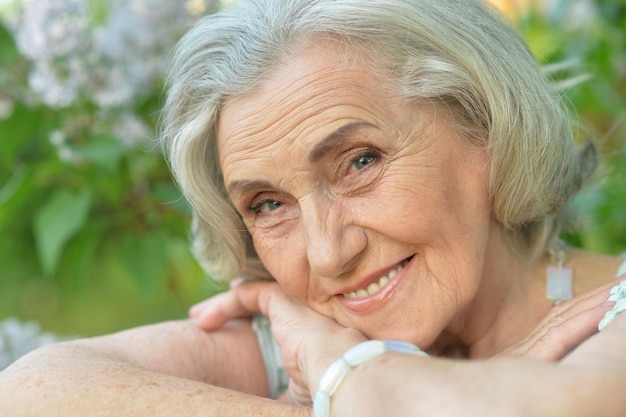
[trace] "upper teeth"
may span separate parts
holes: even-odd
[[[351,291],[343,294],[344,297],[351,298],[364,298],[375,294],[388,284],[391,279],[402,269],[403,265],[399,265],[394,269],[388,272],[388,274],[381,276],[377,282],[373,282],[369,284],[366,288],[359,289],[355,291]]]

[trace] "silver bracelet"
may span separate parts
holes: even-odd
[[[252,318],[252,328],[256,335],[262,355],[266,370],[270,397],[275,399],[287,389],[289,381],[288,375],[285,371],[282,363],[281,352],[280,348],[275,340],[271,331],[271,324],[268,317],[258,314]]]
[[[422,356],[427,357],[427,354],[414,345],[406,342],[391,340],[379,341],[381,340],[370,340],[358,344],[347,351],[341,358],[334,362],[327,368],[322,377],[313,402],[313,417],[329,417],[330,413],[330,400],[351,368],[368,361],[386,352],[390,352]]]

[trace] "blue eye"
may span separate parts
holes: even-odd
[[[276,210],[281,207],[283,203],[279,201],[271,199],[265,199],[249,206],[246,210],[250,212],[256,212],[265,213],[270,212]]]
[[[366,167],[376,160],[377,156],[374,152],[368,151],[368,152],[358,156],[351,161],[350,170],[353,171],[357,171],[362,169]]]
[[[268,200],[261,202],[259,210],[262,212],[266,212],[273,211],[279,208],[283,205],[283,203],[275,200]]]

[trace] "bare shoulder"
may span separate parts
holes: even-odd
[[[584,293],[613,280],[615,278],[620,266],[624,263],[625,259],[621,257],[590,252],[574,248],[569,248],[567,265],[572,267],[574,272],[575,293],[580,294]]]

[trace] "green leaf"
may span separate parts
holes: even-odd
[[[44,135],[45,123],[43,119],[43,114],[40,108],[30,108],[19,102],[14,102],[14,106],[13,111],[10,117],[6,119],[0,119],[0,162],[11,168],[20,163],[25,162],[27,155],[35,153],[39,154],[48,150],[49,145],[46,140]]]
[[[125,150],[122,144],[114,138],[109,136],[98,136],[91,139],[85,145],[75,148],[74,150],[77,155],[85,160],[94,164],[108,172],[114,172],[118,167],[120,161],[124,155]]]
[[[161,231],[156,231],[148,236],[142,236],[126,235],[122,240],[120,247],[120,258],[123,264],[130,273],[144,294],[153,294],[164,276],[166,264],[166,239],[165,234]]]
[[[44,273],[49,276],[55,273],[61,255],[66,244],[84,225],[91,205],[91,194],[89,190],[74,192],[64,189],[60,189],[54,193],[50,199],[46,202],[36,214],[34,220],[34,230],[38,254]]]
[[[19,56],[12,34],[0,23],[0,67],[7,66],[17,60]]]
[[[174,209],[181,213],[188,214],[191,212],[189,204],[182,194],[178,187],[170,182],[157,182],[153,184],[151,192],[156,201]]]
[[[82,290],[86,288],[93,274],[94,269],[94,261],[96,257],[96,251],[103,238],[102,227],[96,224],[91,223],[86,225],[68,244],[65,249],[62,263],[59,269],[59,273],[63,274],[64,279],[68,280],[72,288],[76,290]]]
[[[30,174],[31,169],[23,169],[16,172],[9,178],[7,182],[3,184],[0,188],[0,207],[3,207],[7,204],[9,204],[10,200],[14,197],[23,185],[27,179]]]
[[[28,208],[29,204],[39,196],[40,188],[36,185],[33,173],[34,168],[30,166],[19,169],[5,182],[0,191],[0,232],[4,233],[6,227],[18,223],[23,222],[31,212]],[[31,224],[28,219],[26,224]]]

